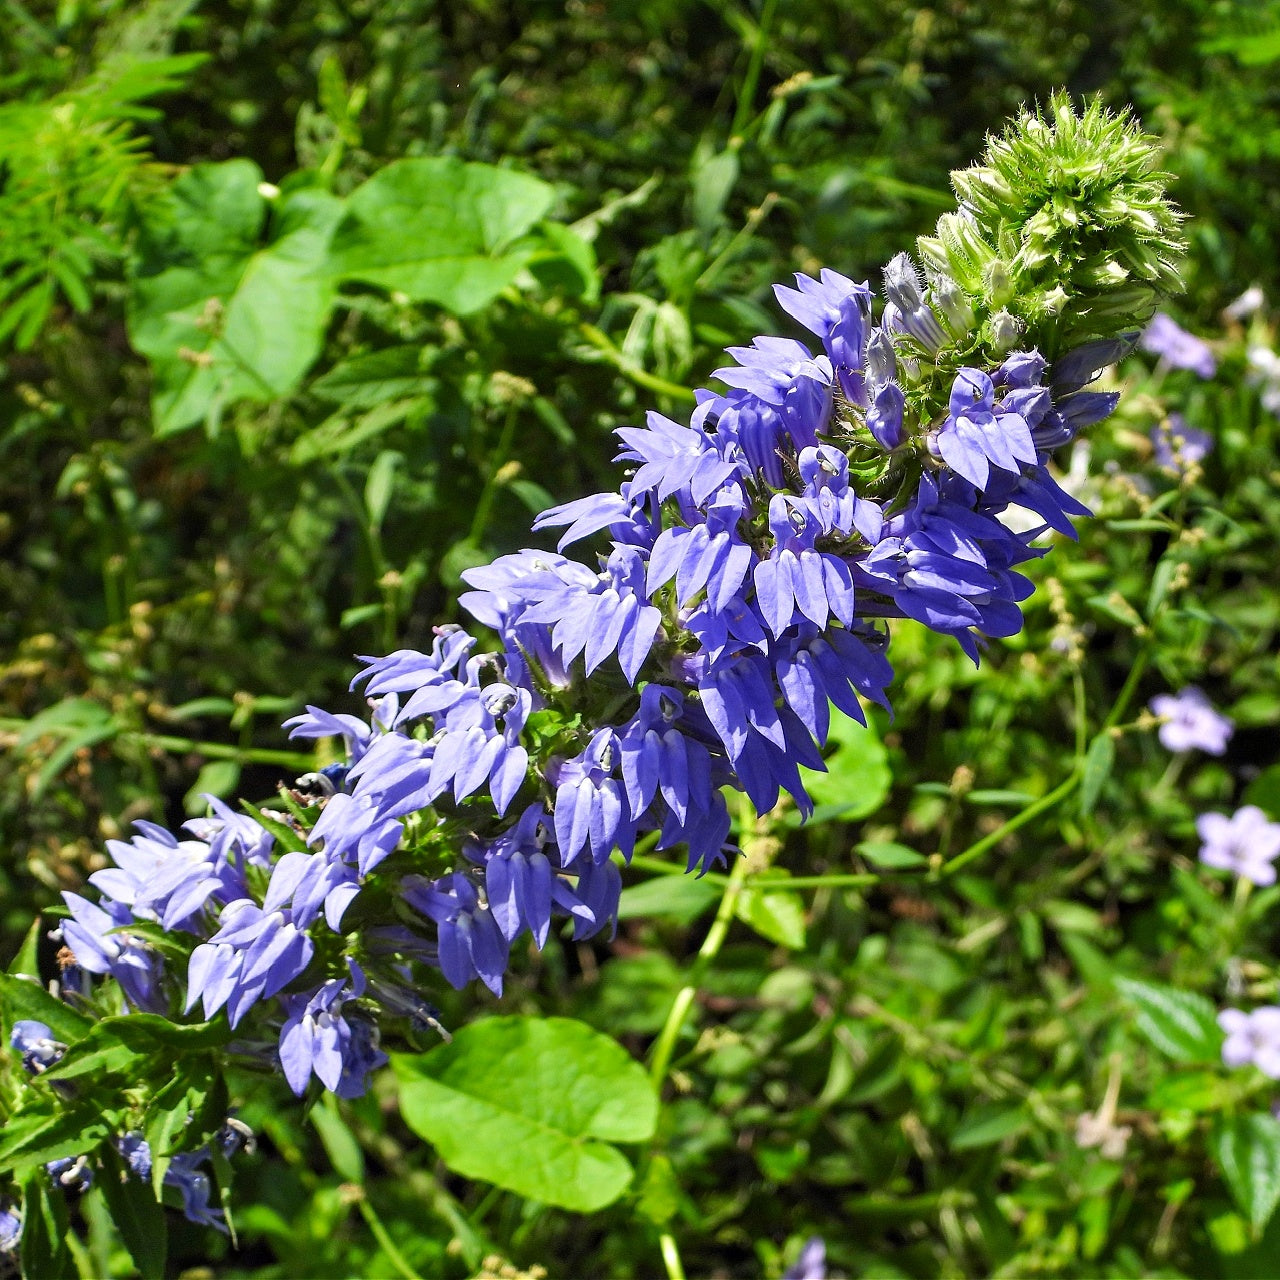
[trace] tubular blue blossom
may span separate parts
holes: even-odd
[[[286,996],[284,1004],[287,1016],[280,1033],[279,1054],[283,1075],[296,1095],[303,1095],[313,1073],[327,1089],[344,1099],[364,1094],[368,1074],[388,1061],[378,1046],[376,1029],[367,1019],[345,1011],[345,1006],[363,996],[368,984],[361,967],[349,960],[349,977],[329,979],[309,995]]]
[[[1038,459],[1030,428],[1021,414],[1009,408],[998,412],[994,401],[995,389],[991,378],[981,370],[963,367],[958,373],[952,388],[947,419],[937,433],[936,446],[939,454],[950,467],[980,489],[986,486],[992,465],[1016,474],[1023,464],[1035,464]]]
[[[821,770],[832,705],[863,722],[868,701],[887,708],[889,619],[906,616],[955,639],[976,663],[984,638],[1015,635],[1032,583],[1017,568],[1049,550],[1032,542],[1089,513],[1053,480],[1051,454],[1115,408],[1116,394],[1089,389],[1102,370],[1129,350],[1159,288],[1175,282],[1176,216],[1150,192],[1143,169],[1140,221],[1079,216],[1070,237],[1047,225],[1027,235],[1025,208],[1010,208],[970,173],[956,182],[975,197],[918,242],[921,264],[901,253],[884,270],[884,297],[830,269],[774,290],[781,306],[821,347],[767,334],[729,351],[718,390],[698,389],[687,422],[656,414],[618,431],[626,476],[615,490],[556,505],[535,520],[535,531],[561,530],[558,551],[526,549],[466,571],[460,603],[494,638],[438,626],[428,653],[406,648],[360,661],[367,718],[311,706],[286,724],[295,739],[340,738],[346,757],[280,788],[283,811],[260,823],[217,802],[179,838],[150,823],[107,847],[114,865],[93,875],[99,905],[70,893],[62,935],[84,975],[113,976],[134,1009],[195,1008],[241,1029],[231,1051],[261,1058],[271,1043],[290,1086],[356,1096],[382,1060],[381,1034],[441,1028],[423,993],[439,975],[456,988],[478,979],[500,995],[513,945],[525,932],[540,949],[559,919],[580,939],[608,930],[616,919],[622,880],[613,853],[629,856],[641,832],[701,873],[732,855],[727,791],[741,791],[764,813],[786,792],[804,817],[812,808],[800,768]],[[1166,746],[1224,751],[1231,727],[1194,690],[1154,704]],[[1080,144],[1060,103],[1052,122],[1029,117],[1019,125],[1031,150],[1062,145],[1074,166]],[[1145,152],[1127,126],[1094,113],[1088,127],[1116,143],[1097,163]],[[190,1213],[217,1223],[195,1158],[178,1168]],[[1265,874],[1258,860],[1210,829],[1208,861]],[[1112,240],[1148,272],[1114,296]],[[189,955],[184,974],[145,939],[159,926]],[[21,1049],[34,1070],[54,1051],[30,1028]],[[1003,521],[1014,506],[1042,523],[1018,534]],[[1006,254],[1006,245],[1045,245],[1033,266]],[[576,549],[598,538],[598,561]]]

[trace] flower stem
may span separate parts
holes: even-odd
[[[934,879],[951,875],[975,859],[1009,835],[1056,805],[1078,787],[1082,779],[1082,771],[1076,770],[1056,788],[1008,820],[995,830],[971,845],[945,862],[936,870]]]
[[[379,1246],[397,1272],[406,1280],[422,1280],[421,1276],[404,1257],[386,1229],[376,1211],[364,1193],[363,1188],[358,1188],[361,1197],[356,1201],[359,1210]]]
[[[724,943],[739,897],[747,879],[750,856],[748,840],[744,839],[744,847],[725,882],[723,894],[714,920],[692,964],[687,983],[677,992],[654,1046],[649,1071],[650,1079],[660,1094],[668,1073],[674,1048],[696,998],[701,982]],[[763,819],[756,819],[752,827],[757,829]]]
[[[677,1244],[673,1236],[668,1232],[663,1232],[660,1237],[660,1248],[668,1280],[686,1280],[684,1271]]]

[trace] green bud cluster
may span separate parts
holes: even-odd
[[[1055,94],[1044,112],[1024,112],[1004,134],[990,137],[980,163],[951,174],[960,209],[939,219],[934,235],[918,239],[919,257],[932,278],[954,281],[972,301],[984,339],[994,351],[1007,344],[1014,328],[1050,359],[1085,340],[1145,325],[1163,296],[1181,289],[1180,262],[1186,246],[1180,230],[1181,215],[1164,195],[1168,176],[1158,169],[1159,149],[1128,112],[1116,115],[1094,100],[1078,115],[1065,94]]]

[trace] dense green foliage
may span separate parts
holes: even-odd
[[[946,180],[1016,108],[1061,86],[1133,108],[1164,144],[1191,251],[1179,317],[1220,355],[1212,380],[1133,355],[1114,374],[1122,409],[1073,450],[1072,475],[1097,517],[1040,565],[1023,634],[989,646],[976,672],[955,646],[910,624],[897,625],[895,717],[843,735],[813,821],[748,832],[756,864],[713,964],[696,959],[725,883],[637,857],[614,943],[555,941],[523,963],[502,1003],[475,989],[450,996],[440,1021],[464,1029],[449,1048],[400,1056],[369,1099],[304,1112],[273,1079],[231,1082],[259,1151],[236,1159],[230,1204],[240,1247],[171,1215],[170,1269],[206,1263],[218,1275],[472,1275],[493,1255],[552,1275],[658,1275],[662,1233],[678,1239],[688,1275],[780,1275],[809,1234],[824,1236],[834,1272],[857,1276],[1074,1275],[1267,1276],[1280,1269],[1280,1131],[1262,1075],[1222,1067],[1215,1010],[1278,1001],[1274,888],[1247,895],[1196,862],[1195,815],[1252,801],[1280,820],[1279,421],[1262,406],[1245,351],[1277,343],[1269,313],[1227,324],[1219,310],[1252,283],[1280,299],[1280,124],[1274,8],[1185,0],[1099,8],[1082,0],[951,4],[484,4],[44,1],[0,6],[0,957],[17,954],[32,920],[101,863],[100,845],[140,817],[178,823],[209,792],[264,800],[312,763],[276,727],[305,702],[355,710],[351,655],[422,643],[449,619],[461,571],[525,542],[532,512],[612,483],[613,429],[655,406],[680,417],[724,346],[781,329],[768,284],[825,265],[861,279],[927,231],[951,201]],[[540,1170],[515,1159],[521,1123],[492,1127],[493,1078],[541,1073],[571,1096],[596,1074],[631,1105],[602,1117],[569,1106],[542,1115],[567,1163]],[[1238,726],[1226,757],[1173,756],[1157,743],[1148,699],[1196,683]],[[80,1274],[125,1276],[149,1234],[98,1189],[71,1206]],[[636,1062],[645,1059],[691,972],[697,1000],[655,1116]],[[1154,461],[1149,433],[1173,410],[1215,439],[1205,462],[1179,475]],[[191,1045],[148,1044],[146,1060],[181,1084],[156,1123],[180,1127],[201,1089]],[[62,1203],[40,1186],[48,1264],[58,1261]]]

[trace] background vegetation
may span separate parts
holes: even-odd
[[[1074,454],[1071,470],[1097,517],[1041,565],[1022,635],[990,646],[978,671],[941,638],[900,626],[895,718],[841,746],[818,824],[786,832],[778,874],[866,873],[864,884],[749,898],[700,990],[696,1028],[677,1047],[669,1102],[632,1194],[587,1218],[453,1176],[397,1116],[390,1073],[375,1097],[309,1118],[260,1080],[240,1114],[262,1138],[235,1166],[238,1245],[175,1219],[170,1266],[226,1276],[473,1275],[489,1254],[556,1275],[654,1276],[661,1229],[678,1233],[689,1275],[780,1275],[810,1234],[824,1236],[834,1272],[860,1276],[1072,1275],[1267,1276],[1280,1270],[1280,1152],[1263,1077],[1220,1067],[1211,1008],[1277,1000],[1276,890],[1245,896],[1196,863],[1195,815],[1252,801],[1280,820],[1276,421],[1249,372],[1247,349],[1275,343],[1268,311],[1229,325],[1218,313],[1250,284],[1278,298],[1280,113],[1276,6],[1146,0],[1102,10],[1082,0],[976,2],[544,3],[2,0],[0,41],[0,956],[16,952],[32,918],[101,864],[100,846],[138,817],[177,824],[209,793],[263,797],[314,762],[287,745],[277,725],[305,702],[354,711],[351,655],[419,644],[449,619],[461,570],[525,543],[533,511],[611,484],[612,430],[655,406],[679,417],[727,345],[780,329],[768,286],[797,270],[872,275],[951,203],[946,180],[1016,108],[1061,86],[1132,108],[1163,141],[1194,249],[1179,320],[1216,343],[1220,370],[1207,382],[1139,355],[1121,367],[1122,411]],[[481,990],[450,996],[447,1026],[499,1012],[575,1015],[644,1056],[709,925],[717,890],[645,866],[632,872],[616,941],[549,944],[498,1004]],[[1150,696],[1197,683],[1238,726],[1225,758],[1170,757],[1140,713]],[[1178,475],[1156,464],[1148,433],[1173,409],[1215,439],[1204,465]],[[75,1208],[94,1275],[131,1274],[97,1191]]]

